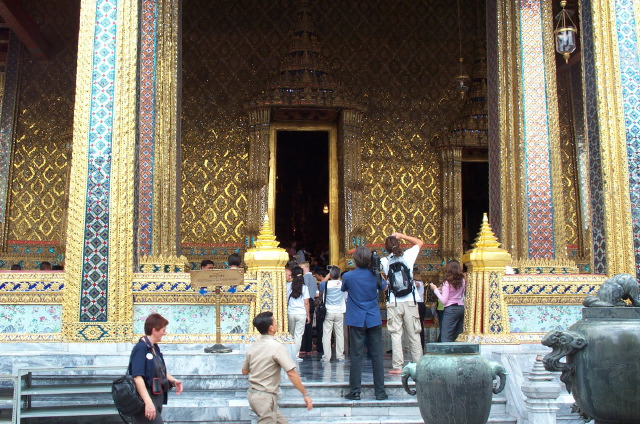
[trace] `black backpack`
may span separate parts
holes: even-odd
[[[387,275],[391,292],[397,297],[403,297],[413,292],[414,288],[413,282],[410,271],[402,257],[397,257],[394,255],[389,257]]]

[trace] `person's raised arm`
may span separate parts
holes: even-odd
[[[391,235],[393,236],[400,240],[404,240],[414,245],[418,245],[420,247],[425,243],[421,240],[415,237],[406,235],[398,232],[396,232]]]
[[[313,408],[312,400],[301,381],[300,377],[295,368],[293,368],[287,372],[288,377],[296,389],[297,389],[302,393],[305,404],[308,410],[312,410]]]
[[[449,285],[446,281],[445,284],[443,284],[441,288],[442,290],[438,289],[433,283],[430,283],[430,286],[434,293],[438,298],[443,305],[444,306],[445,306],[449,299],[450,289]]]

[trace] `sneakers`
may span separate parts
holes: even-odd
[[[394,375],[400,375],[402,372],[402,370],[400,369],[392,369],[387,373]]]
[[[384,393],[376,395],[376,400],[384,400],[388,399],[388,394]]]
[[[345,359],[338,359],[337,362],[340,363],[344,363],[345,361]]]
[[[349,400],[360,400],[361,398],[360,393],[349,393],[345,395],[345,398]]]

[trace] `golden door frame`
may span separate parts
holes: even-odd
[[[271,123],[269,135],[269,164],[268,197],[268,214],[272,229],[275,233],[276,179],[277,135],[278,131],[322,131],[328,133],[329,161],[329,239],[330,262],[337,265],[339,258],[339,191],[340,193],[338,171],[339,167],[338,160],[338,151],[337,128],[336,124],[324,124],[307,123],[303,124],[287,123]]]

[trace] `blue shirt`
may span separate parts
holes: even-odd
[[[381,325],[382,323],[380,311],[378,303],[378,292],[376,278],[370,270],[366,268],[356,268],[355,270],[345,273],[342,280],[343,281],[342,290],[348,292],[344,323],[354,327],[365,327],[369,328]],[[382,280],[382,291],[387,285],[386,281]]]
[[[130,359],[131,373],[131,377],[142,376],[144,379],[147,386],[151,388],[153,377],[162,377],[161,370],[156,370],[156,360],[155,362],[150,348],[148,348],[143,336],[138,343],[134,347],[131,353]],[[156,344],[153,346],[157,354],[161,359],[164,365],[164,359],[158,345]]]

